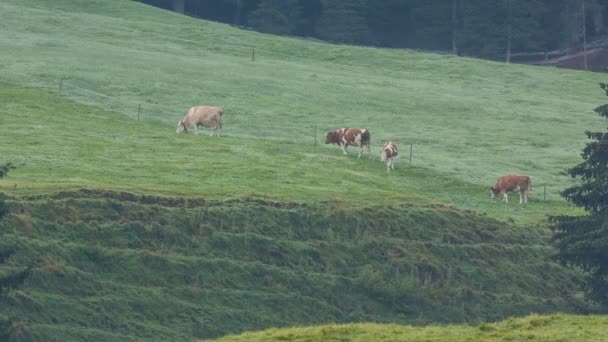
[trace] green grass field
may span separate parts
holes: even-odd
[[[416,201],[354,208],[342,202],[307,204],[262,201],[257,199],[211,200],[207,198],[162,197],[96,190],[82,190],[7,199],[11,213],[0,221],[0,288],[10,288],[0,294],[0,339],[5,330],[18,326],[30,340],[46,340],[50,335],[60,340],[192,340],[267,328],[336,323],[379,322],[406,324],[453,323],[492,321],[535,312],[585,312],[590,306],[581,299],[577,279],[581,275],[552,261],[545,230],[513,225],[482,216]],[[29,268],[31,274],[19,281],[7,281]]]
[[[26,269],[32,274],[0,297],[0,340],[7,329],[35,340],[53,336],[61,340],[189,340],[275,327],[358,322],[415,324],[493,321],[534,312],[583,312],[589,309],[578,284],[581,274],[553,262],[546,215],[580,212],[559,198],[559,191],[572,184],[564,169],[578,163],[585,140],[584,131],[604,124],[591,110],[606,101],[596,84],[604,75],[556,69],[504,64],[428,53],[343,46],[270,36],[181,16],[127,0],[2,0],[0,12],[0,163],[11,161],[19,167],[0,181],[0,192],[5,194],[10,212],[0,223],[0,283]],[[225,129],[221,138],[175,134],[175,124],[189,107],[200,103],[225,107]],[[326,130],[347,126],[371,129],[374,158],[357,160],[354,148],[346,158],[336,146],[323,145]],[[489,189],[499,175],[522,172],[533,177],[533,190],[528,205],[518,206],[516,193],[509,204],[489,200]],[[396,172],[388,175],[377,155],[382,142],[389,139],[399,142],[401,155]],[[409,144],[413,144],[413,164],[408,164]]]
[[[24,165],[0,186],[10,193],[16,183],[20,191],[53,191],[67,187],[96,187],[203,196],[267,196],[290,200],[349,199],[362,195],[377,202],[403,196],[416,196],[486,213],[497,218],[538,223],[548,214],[567,210],[557,193],[571,183],[563,169],[578,163],[585,130],[603,123],[591,112],[604,99],[596,86],[602,75],[574,71],[504,64],[408,51],[335,46],[269,36],[184,17],[125,0],[97,1],[7,1],[1,3],[2,24],[0,75],[3,85],[1,156]],[[225,139],[210,139],[206,136],[175,136],[174,127],[187,107],[200,104],[222,105],[226,110]],[[326,130],[346,126],[371,128],[374,150],[374,162],[342,157],[336,146],[322,146]],[[488,190],[498,176],[511,173],[531,174],[535,186],[531,204],[525,210],[488,201]],[[63,78],[62,96],[97,107],[69,107],[59,103],[37,104],[25,90],[12,89],[7,83],[46,88],[48,92],[56,93]],[[382,142],[392,138],[401,145],[399,172],[387,178],[376,153]],[[414,144],[413,167],[408,166],[409,143]],[[139,103],[143,106],[141,121],[136,120]],[[541,202],[545,184],[549,203]],[[315,126],[321,146],[314,147]],[[251,47],[259,49],[252,63]],[[6,99],[31,99],[19,104]],[[109,96],[105,98],[74,86]]]
[[[392,325],[368,324],[338,325],[304,328],[276,329],[255,333],[248,333],[238,336],[230,336],[217,340],[222,342],[237,341],[296,341],[300,342],[309,341],[455,341],[521,341],[525,340],[544,341],[605,341],[608,337],[608,331],[605,327],[608,323],[608,316],[577,316],[561,315],[543,316],[533,315],[523,318],[511,319],[493,324],[482,324],[477,326],[463,325],[416,327]]]

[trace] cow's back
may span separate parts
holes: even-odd
[[[529,176],[523,175],[506,175],[508,176],[503,176],[498,179],[496,186],[497,190],[502,191],[527,190],[531,187],[531,180]]]
[[[370,145],[370,135],[369,130],[365,129],[353,128],[340,129],[343,139],[344,143],[349,144],[360,146]]]
[[[203,123],[220,119],[223,111],[220,107],[206,106],[196,106],[198,107],[193,107],[188,111],[187,118],[190,121],[194,123]]]

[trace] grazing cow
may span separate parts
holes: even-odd
[[[194,127],[195,134],[198,135],[198,126],[207,126],[212,128],[211,137],[215,131],[218,137],[220,136],[220,131],[222,127],[223,109],[219,107],[203,106],[191,107],[182,119],[178,123],[176,133],[187,133],[190,127]]]
[[[325,144],[338,144],[342,149],[344,154],[347,155],[347,146],[352,145],[359,146],[361,150],[358,157],[359,159],[363,151],[364,146],[366,146],[369,155],[369,159],[371,159],[371,152],[370,147],[371,139],[369,130],[365,129],[351,128],[342,128],[337,130],[328,132],[326,138]]]
[[[387,168],[387,172],[390,172],[390,168],[394,170],[395,158],[397,157],[398,153],[397,145],[392,141],[387,141],[384,145],[380,152],[380,157],[381,159],[385,164]]]
[[[508,199],[507,192],[512,191],[519,191],[520,195],[520,204],[527,203],[528,195],[532,185],[530,176],[520,175],[510,175],[506,176],[501,176],[493,187],[491,187],[491,197],[492,199],[497,195],[501,193],[506,203],[508,203]]]

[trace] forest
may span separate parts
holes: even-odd
[[[461,55],[509,61],[513,53],[528,52],[541,52],[562,49],[580,49],[584,42],[604,37],[607,32],[608,0],[145,0],[144,0],[134,0],[193,16],[226,23],[267,33],[307,37],[337,43],[397,48],[407,48],[448,52]]]

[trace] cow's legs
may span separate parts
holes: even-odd
[[[395,167],[395,159],[393,158],[391,158],[391,167],[394,171]]]
[[[343,154],[346,155],[347,155],[347,146],[348,145],[344,144],[341,143],[340,145],[343,151]]]
[[[198,135],[198,126],[196,123],[194,126],[195,135]]]
[[[367,148],[370,161],[371,159],[371,148],[369,143],[367,146]]]
[[[503,192],[503,197],[505,201],[505,203],[508,203],[508,196],[506,192]]]

